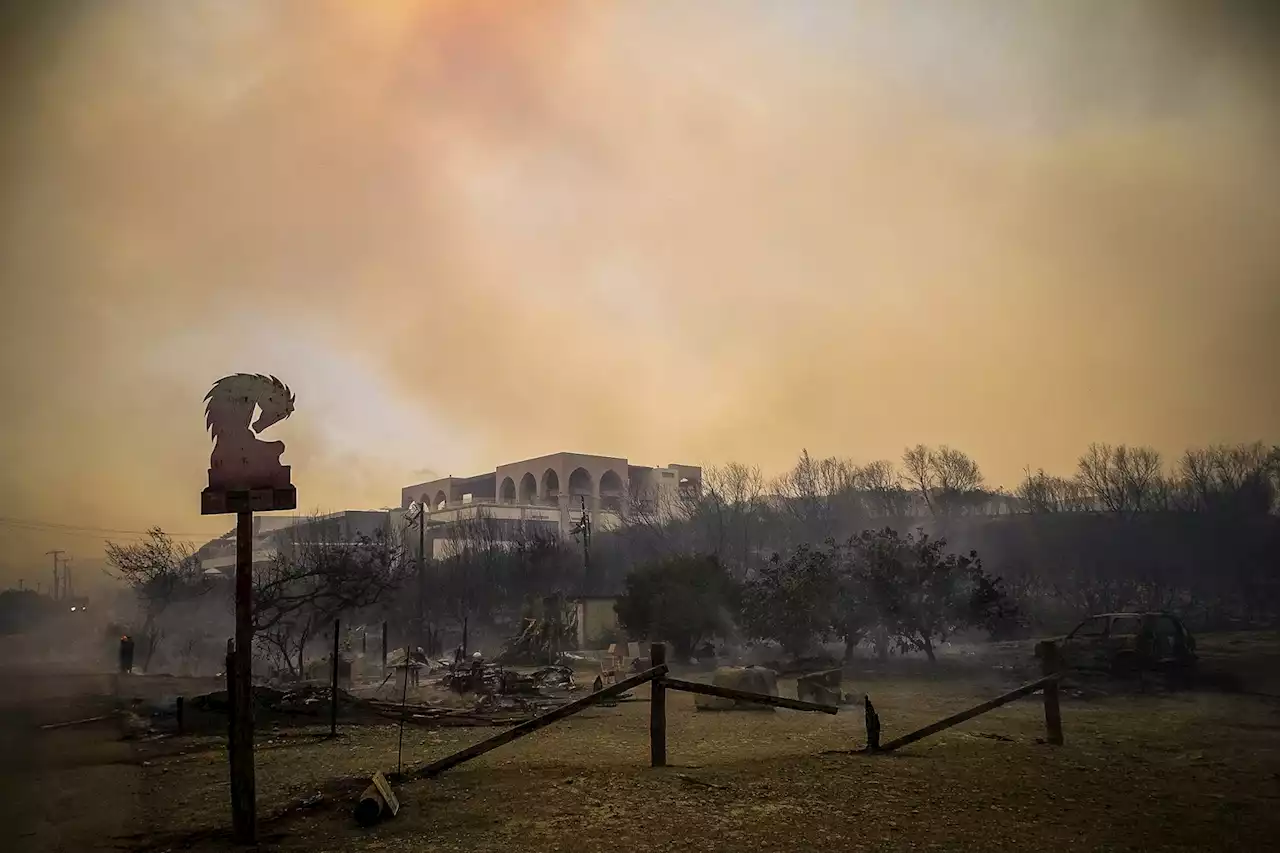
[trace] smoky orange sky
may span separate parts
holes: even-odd
[[[231,526],[198,513],[209,447],[200,400],[214,380],[232,371],[275,372],[297,392],[297,414],[264,436],[283,439],[304,510],[394,506],[404,484],[558,450],[625,455],[638,464],[750,462],[776,473],[806,447],[815,454],[897,459],[909,443],[950,443],[975,455],[992,483],[1013,486],[1026,465],[1067,473],[1090,440],[1151,444],[1172,455],[1191,444],[1276,438],[1280,427],[1280,75],[1273,4],[1022,0],[938,3],[520,0],[6,3],[0,61],[4,137],[0,144],[0,348],[0,582],[44,577],[51,547],[91,560],[111,533],[159,525],[196,540]]]

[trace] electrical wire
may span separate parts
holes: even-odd
[[[18,530],[73,535],[85,535],[100,536],[104,534],[110,534],[133,537],[150,537],[150,531],[98,527],[83,525],[73,525],[56,522],[0,516],[0,526]],[[166,531],[166,535],[175,540],[194,541],[207,541],[218,536],[205,533],[170,533]]]

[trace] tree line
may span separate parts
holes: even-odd
[[[694,554],[712,557],[738,582],[769,572],[777,554],[783,559],[829,541],[845,542],[865,531],[888,528],[905,537],[919,530],[950,540],[961,553],[976,550],[999,574],[1026,630],[1056,630],[1068,627],[1088,610],[1137,608],[1177,610],[1200,628],[1275,623],[1280,609],[1280,517],[1280,448],[1256,443],[1190,449],[1169,464],[1151,447],[1090,444],[1068,477],[1029,470],[1013,490],[990,487],[977,462],[959,449],[919,445],[905,449],[899,464],[884,460],[861,464],[838,458],[816,458],[803,451],[793,468],[771,481],[752,465],[732,464],[705,471],[701,492],[668,496],[666,508],[651,499],[637,503],[650,511],[632,513],[611,544],[620,581],[628,566]]]
[[[1280,607],[1280,449],[1257,443],[1190,449],[1169,464],[1151,447],[1091,444],[1067,477],[1029,469],[1014,490],[990,487],[977,462],[955,447],[907,447],[898,463],[814,457],[803,451],[793,468],[770,480],[754,466],[736,463],[705,470],[700,490],[633,495],[620,527],[592,539],[589,577],[581,544],[537,527],[487,517],[482,511],[434,532],[442,547],[426,555],[421,579],[417,570],[415,530],[406,527],[344,537],[320,516],[278,534],[272,558],[255,567],[255,621],[259,654],[287,675],[303,675],[307,648],[340,615],[345,619],[387,619],[407,635],[419,619],[431,653],[442,651],[445,633],[466,641],[469,632],[511,624],[548,597],[566,598],[584,590],[622,593],[631,630],[682,616],[689,644],[726,629],[796,649],[801,637],[872,642],[881,654],[894,646],[925,653],[955,630],[982,625],[995,634],[1062,629],[1090,612],[1135,608],[1175,610],[1199,627],[1276,623]],[[145,666],[161,646],[178,661],[228,636],[230,588],[203,572],[193,550],[154,529],[144,543],[108,544],[107,563],[135,590],[139,603],[140,659]]]

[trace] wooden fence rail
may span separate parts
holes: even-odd
[[[650,668],[538,716],[402,776],[401,779],[432,777],[599,703],[610,700],[646,682],[651,685],[650,708],[650,758],[652,767],[666,767],[666,690],[671,689],[776,707],[831,714],[838,714],[838,707],[669,678],[665,645],[656,643],[651,647]]]
[[[1043,688],[1051,684],[1055,686],[1061,677],[1062,673],[1053,673],[1023,685],[1009,692],[941,720],[893,740],[879,747],[878,752],[889,752],[912,743],[978,716]],[[1059,738],[1061,737],[1059,720]]]
[[[834,715],[840,710],[838,706],[792,699],[785,697],[766,695],[708,684],[664,677],[661,682],[667,688],[686,692],[763,705],[801,711],[824,713]]]
[[[580,712],[600,702],[617,696],[646,682],[653,682],[666,674],[668,670],[666,664],[661,664],[606,687],[497,734],[462,750],[433,762],[407,775],[411,778],[432,777],[442,772],[486,753],[526,735]]]

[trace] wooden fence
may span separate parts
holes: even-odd
[[[868,752],[887,753],[981,715],[1037,691],[1043,690],[1044,708],[1047,743],[1061,746],[1064,742],[1059,700],[1059,682],[1064,674],[1056,644],[1047,641],[1040,644],[1038,651],[1042,664],[1042,676],[1013,690],[895,739],[884,745],[879,744],[879,719],[868,698],[866,702],[867,712]]]
[[[675,690],[794,710],[832,714],[838,713],[838,706],[743,691],[669,677],[665,644],[652,644],[650,668],[563,705],[406,774],[396,774],[401,779],[432,777],[600,703],[610,701],[641,684],[650,683],[650,765],[663,768],[667,761],[666,691]],[[881,745],[879,741],[880,720],[869,699],[865,703],[868,740],[865,752],[888,753],[1035,692],[1043,690],[1048,743],[1062,745],[1063,739],[1057,683],[1061,677],[1056,650],[1050,643],[1042,657],[1044,673],[1040,678],[1006,693]]]
[[[644,683],[651,684],[650,719],[650,762],[653,767],[666,767],[666,690],[676,690],[789,709],[834,714],[839,710],[837,706],[808,702],[669,678],[665,645],[654,643],[651,647],[651,667],[643,671],[554,709],[399,777],[405,779],[432,777],[538,730],[602,702],[607,702]]]

